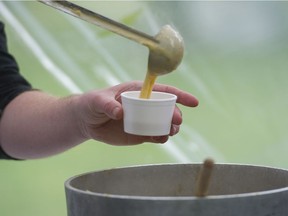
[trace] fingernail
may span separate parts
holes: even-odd
[[[171,132],[172,135],[174,135],[178,133],[179,131],[179,126],[175,125],[172,125]]]
[[[116,107],[114,108],[112,113],[115,118],[117,118],[119,113],[120,108],[118,107]]]

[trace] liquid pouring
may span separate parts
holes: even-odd
[[[148,67],[145,80],[141,91],[140,98],[149,98],[155,82],[157,76],[169,73],[176,69],[182,59],[183,55],[184,48],[183,44],[183,40],[180,34],[171,27],[172,26],[167,25],[161,28],[160,32],[154,37],[151,36],[122,24],[101,15],[77,5],[68,1],[63,0],[59,1],[51,0],[37,0],[40,2],[66,13],[76,17],[120,35],[129,39],[137,42],[149,48],[149,54]]]
[[[166,24],[155,37],[160,43],[155,46],[149,47],[148,68],[145,80],[141,91],[140,98],[149,98],[153,88],[157,76],[166,74],[171,72],[176,69],[182,60],[184,51],[184,45],[181,35],[170,26]]]

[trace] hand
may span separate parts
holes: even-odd
[[[176,106],[173,116],[171,128],[169,136],[163,136],[156,137],[131,135],[124,132],[123,123],[123,111],[121,103],[121,98],[120,96],[122,92],[136,90],[140,90],[143,82],[136,81],[132,81],[101,90],[92,91],[78,96],[75,112],[78,120],[80,130],[85,138],[89,139],[93,139],[113,145],[128,145],[139,144],[144,142],[161,143],[165,143],[169,137],[178,133],[182,120],[181,110]],[[192,95],[188,93],[171,86],[155,84],[153,91],[158,91],[165,92],[177,95],[177,103],[190,107],[196,107],[198,104],[198,100]]]

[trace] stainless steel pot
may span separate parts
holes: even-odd
[[[65,182],[68,216],[189,216],[288,216],[288,170],[265,167],[246,165],[220,164],[216,164],[212,175],[212,179],[208,196],[204,198],[198,198],[193,196],[195,188],[195,183],[201,164],[169,164],[165,165],[156,165],[121,168],[88,173],[73,177]]]

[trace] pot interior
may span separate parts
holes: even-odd
[[[66,183],[66,186],[85,192],[108,195],[109,194],[117,195],[140,196],[166,197],[183,196],[194,196],[196,180],[201,166],[201,164],[174,164],[172,165],[160,165],[144,166],[124,168],[107,170],[89,173],[78,176],[71,179]],[[212,177],[208,195],[227,195],[248,193],[261,192],[284,188],[288,187],[288,171],[286,170],[258,166],[242,165],[216,164],[212,174]]]

